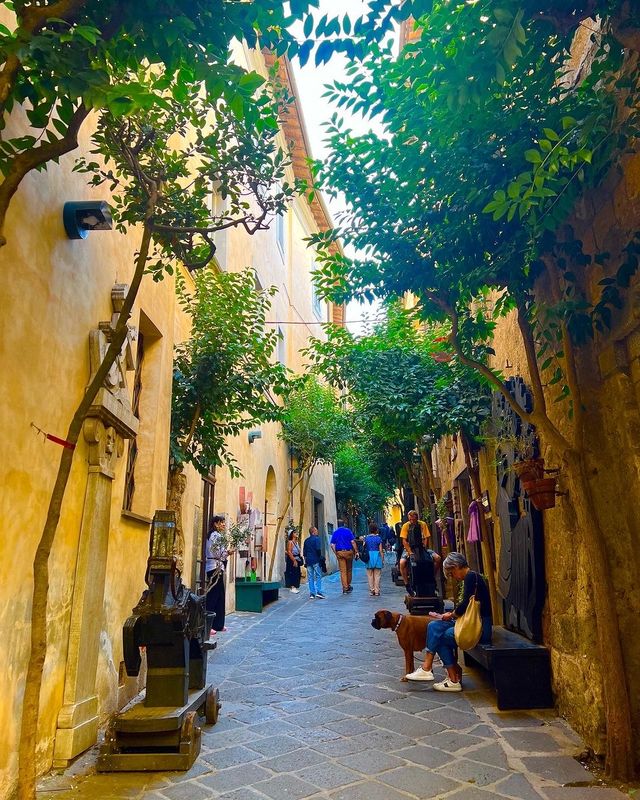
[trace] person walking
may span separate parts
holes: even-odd
[[[430,616],[434,618],[427,626],[427,645],[425,658],[421,667],[406,676],[409,681],[434,681],[432,669],[435,653],[440,657],[447,672],[447,677],[444,681],[434,684],[434,690],[444,692],[462,692],[462,670],[455,657],[456,644],[454,630],[455,620],[464,614],[470,600],[474,595],[480,604],[480,614],[482,621],[482,631],[480,643],[490,645],[492,636],[492,614],[489,590],[483,577],[478,573],[470,569],[464,555],[452,551],[443,562],[444,574],[464,583],[463,599],[453,611],[438,615],[431,612]]]
[[[212,627],[210,633],[211,638],[219,632],[225,631],[225,606],[226,602],[225,591],[225,573],[228,557],[228,552],[225,547],[223,533],[226,527],[225,518],[219,514],[211,519],[211,530],[207,539],[205,549],[205,565],[207,581],[206,612],[213,615]]]
[[[353,562],[354,558],[358,558],[358,554],[356,540],[354,534],[348,527],[344,526],[344,521],[339,518],[338,523],[339,527],[333,532],[330,542],[330,546],[336,555],[339,568],[343,594],[348,594],[354,590],[351,584],[352,576]]]
[[[298,536],[295,529],[289,533],[288,537],[286,553],[285,586],[290,588],[291,592],[295,594],[299,593],[299,588],[301,580],[301,567],[303,562],[298,541]]]
[[[303,545],[303,555],[307,572],[307,578],[310,598],[324,599],[325,595],[322,592],[322,572],[321,568],[322,550],[318,528],[312,525],[309,529],[309,535]]]
[[[369,532],[364,541],[364,547],[368,554],[368,561],[365,560],[370,596],[380,596],[380,583],[381,571],[384,565],[384,554],[382,538],[379,531],[378,526],[374,523],[369,524]]]
[[[382,523],[379,527],[379,533],[382,540],[383,548],[385,552],[391,552],[393,544],[395,540],[395,535],[393,531],[384,519]]]

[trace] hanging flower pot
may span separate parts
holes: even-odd
[[[529,481],[523,481],[522,484],[534,508],[540,511],[554,507],[556,500],[556,477],[551,478],[540,478]]]
[[[522,483],[530,482],[544,478],[544,458],[532,458],[521,461],[514,462],[513,469]]]

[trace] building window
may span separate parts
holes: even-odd
[[[221,271],[227,271],[227,258],[228,228],[214,232],[210,237],[215,246],[215,259]],[[225,214],[228,208],[228,201],[221,196],[217,189],[217,184],[212,184],[210,211],[213,218],[222,218]]]
[[[123,504],[123,510],[131,511],[135,489],[135,468],[139,450],[138,445],[137,436],[129,441],[129,445],[125,477],[125,484]],[[144,335],[139,330],[137,343],[136,366],[133,388],[132,407],[132,411],[139,420],[140,416],[140,400],[142,389],[142,366],[144,358]]]
[[[285,258],[285,217],[284,213],[278,213],[275,218],[275,225],[276,241],[283,259]]]
[[[281,327],[278,325],[278,333],[277,356],[278,360],[282,365],[286,366],[286,346],[285,335]]]
[[[322,321],[326,321],[326,304],[319,295],[318,289],[315,283],[312,280],[312,308],[313,312],[318,319]]]

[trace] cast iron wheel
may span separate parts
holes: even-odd
[[[220,705],[219,698],[219,690],[216,688],[210,687],[207,692],[205,706],[205,718],[207,723],[214,725],[217,723]]]

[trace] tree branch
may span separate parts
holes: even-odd
[[[78,132],[89,112],[82,102],[71,119],[65,136],[54,142],[46,142],[37,147],[18,154],[12,160],[8,172],[0,186],[0,248],[6,244],[6,239],[3,234],[7,211],[12,198],[18,189],[25,176],[34,169],[75,149],[78,145]]]
[[[16,32],[20,39],[27,39],[40,30],[46,23],[48,19],[54,18],[67,20],[71,17],[86,4],[86,0],[59,0],[51,5],[43,6],[30,6],[16,10],[19,26]],[[0,73],[0,117],[5,113],[7,101],[15,88],[15,82],[22,63],[17,55],[11,54],[7,58]]]
[[[517,304],[517,320],[523,342],[531,382],[534,401],[534,411],[539,411],[546,415],[547,411],[546,405],[546,401],[535,349],[535,343],[524,301],[519,300]]]
[[[196,428],[198,422],[200,418],[201,409],[201,405],[198,400],[195,407],[190,427],[184,442],[182,446],[186,452],[190,445],[194,435]]]
[[[510,393],[502,380],[488,367],[480,361],[466,355],[459,340],[459,315],[456,309],[433,292],[425,291],[425,295],[433,303],[445,312],[451,323],[452,328],[448,340],[461,363],[475,370],[488,380],[491,385],[503,396],[510,407],[522,420],[530,424],[534,424],[532,415],[524,410]]]

